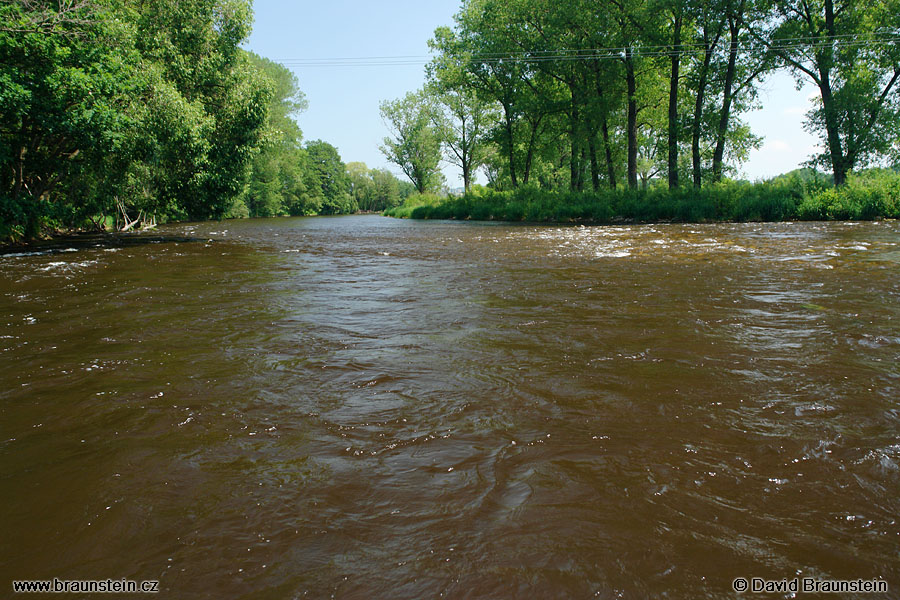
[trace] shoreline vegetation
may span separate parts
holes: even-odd
[[[828,175],[809,169],[800,169],[764,182],[727,181],[700,189],[686,187],[670,190],[660,185],[644,190],[619,189],[590,192],[543,190],[534,186],[522,186],[514,190],[499,191],[475,185],[468,194],[460,196],[412,193],[399,205],[382,210],[363,209],[335,214],[378,215],[395,218],[421,220],[500,221],[534,223],[604,225],[672,222],[679,223],[774,222],[797,221],[867,221],[885,219],[900,219],[900,172],[888,169],[874,169],[851,175],[843,186],[835,186]],[[102,221],[90,223],[99,227],[66,227],[46,228],[42,235],[29,240],[16,240],[0,237],[0,255],[17,249],[45,246],[58,240],[100,236],[118,239],[147,233],[156,227],[136,227],[129,231],[121,231],[111,216]],[[269,218],[244,215],[228,215],[223,219]],[[281,213],[270,216],[277,217],[329,215],[294,215]],[[168,223],[195,222],[175,219]]]
[[[62,232],[146,230],[162,223],[256,217],[352,214],[363,210],[408,218],[590,223],[821,220],[861,220],[900,217],[900,0],[878,0],[864,7],[814,0],[797,9],[792,2],[728,0],[700,3],[666,0],[657,4],[570,0],[462,0],[451,25],[435,28],[422,88],[379,106],[388,133],[379,149],[409,180],[404,182],[389,170],[343,160],[337,147],[323,140],[305,140],[297,118],[308,106],[294,70],[243,48],[253,25],[252,0],[83,0],[0,2],[0,244],[52,237]],[[820,151],[799,171],[761,183],[735,182],[740,166],[763,141],[742,117],[759,104],[759,85],[778,71],[817,87],[802,123],[820,139]],[[441,162],[460,168],[465,193],[454,197],[448,190]],[[479,173],[487,177],[489,189],[474,184]]]
[[[818,221],[900,219],[900,173],[890,170],[874,169],[850,176],[843,186],[834,186],[830,179],[810,170],[801,170],[760,183],[728,181],[698,189],[684,187],[671,190],[660,186],[644,190],[617,189],[588,192],[545,190],[525,185],[514,190],[500,191],[474,186],[470,192],[459,197],[416,194],[410,196],[399,206],[385,210],[383,215],[399,218],[594,224],[662,222],[702,223],[707,222],[743,222]]]
[[[819,0],[802,3],[742,0],[635,2],[564,0],[463,0],[451,26],[438,28],[428,46],[433,53],[422,88],[381,105],[381,115],[391,134],[381,150],[415,185],[419,194],[387,214],[419,218],[568,222],[871,219],[896,215],[896,194],[868,168],[900,167],[900,51],[897,46],[900,17],[898,0],[878,0],[864,6]],[[784,112],[781,118],[799,121],[820,143],[802,165],[830,172],[792,182],[781,180],[752,184],[734,181],[754,150],[765,149],[762,135],[779,135],[779,125],[753,132],[746,116],[762,104],[762,83],[775,74],[791,75],[797,85],[817,88],[805,104]],[[461,168],[464,195],[442,199],[429,195],[442,189],[441,160]],[[486,175],[491,191],[473,187],[475,173]]]
[[[242,48],[254,23],[251,0],[161,0],[154,2],[83,0],[76,2],[30,1],[0,3],[0,244],[55,237],[62,233],[143,230],[168,222],[285,215],[342,214],[361,210],[378,211],[399,204],[414,188],[384,169],[371,169],[359,162],[345,163],[335,146],[323,140],[305,140],[296,119],[308,106],[296,75],[289,68]]]

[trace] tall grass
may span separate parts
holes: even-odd
[[[485,190],[454,198],[441,198],[431,195],[413,195],[401,206],[384,212],[388,216],[418,219],[494,220],[538,222],[580,222],[607,223],[624,221],[647,222],[781,221],[788,220],[865,220],[900,217],[900,173],[882,170],[872,170],[851,177],[845,186],[836,188],[822,180],[789,176],[762,183],[727,182],[697,190],[687,187],[670,191],[666,189],[637,190],[606,190],[587,192],[548,191],[528,186],[505,192]]]

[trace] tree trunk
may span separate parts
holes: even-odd
[[[713,54],[713,49],[717,44],[721,34],[721,21],[718,31],[711,44],[707,36],[705,36],[704,60],[700,70],[692,129],[692,151],[693,183],[695,188],[700,189],[702,185],[702,169],[700,147],[703,107],[705,99],[705,90],[707,85],[710,66]]]
[[[607,118],[604,116],[601,123],[601,131],[603,138],[605,153],[608,181],[610,189],[615,190],[617,185],[616,180],[615,166],[613,162],[612,150],[610,138]]]
[[[613,163],[613,159],[609,131],[607,108],[604,107],[600,121],[600,129],[602,137],[604,149],[607,173],[609,187],[614,190],[616,187],[615,166]],[[595,62],[595,70],[597,74],[596,85],[597,98],[602,107],[606,105],[603,100],[604,94],[603,89],[599,75],[599,69]]]
[[[837,117],[830,82],[826,77],[830,76],[827,69],[823,69],[824,73],[819,87],[822,98],[829,154],[831,158],[835,186],[841,186],[845,184],[850,166],[846,164],[837,122]]]
[[[600,186],[599,165],[597,155],[595,135],[590,135],[588,139],[591,171],[591,175],[592,187],[594,191],[598,191]]]
[[[579,154],[580,148],[578,136],[579,122],[579,112],[577,107],[576,98],[573,92],[572,97],[572,107],[570,115],[570,144],[571,148],[570,167],[570,190],[580,190],[579,175]]]
[[[17,154],[14,167],[15,175],[15,180],[13,190],[13,200],[18,200],[24,187],[24,166],[26,153],[26,149],[23,145]]]
[[[822,49],[823,56],[818,57],[819,71],[819,87],[823,104],[823,111],[825,120],[828,148],[832,163],[835,186],[843,186],[846,182],[848,172],[852,166],[848,164],[845,158],[839,131],[838,116],[835,105],[830,78],[833,61],[833,48],[830,41],[835,39],[836,32],[835,28],[833,4],[832,0],[825,0],[825,23],[826,33],[829,37]]]
[[[464,192],[468,194],[470,187],[472,154],[470,147],[470,142],[467,138],[466,131],[466,124],[465,117],[461,118],[460,145],[460,150],[459,155],[461,166],[463,172],[464,188]]]
[[[528,147],[526,155],[523,178],[523,183],[527,184],[529,181],[537,135],[543,116],[539,116],[536,121],[530,121],[531,129]]]
[[[668,180],[669,188],[673,189],[679,187],[678,172],[678,94],[679,81],[681,41],[682,15],[678,14],[674,19],[673,44],[671,58],[671,67],[668,118]]]
[[[584,147],[583,142],[581,145],[580,157],[580,161],[578,163],[578,182],[577,191],[584,191],[585,185],[585,171],[584,166],[587,161],[587,152]]]
[[[733,89],[736,70],[736,62],[738,50],[738,38],[740,30],[740,24],[736,15],[729,15],[730,40],[729,55],[723,94],[723,103],[716,135],[716,144],[713,157],[713,182],[718,182],[722,180],[725,142],[729,124],[731,107],[733,100]],[[741,11],[743,6],[743,2],[741,2]]]
[[[577,191],[578,189],[578,147],[576,139],[573,137],[571,141],[570,162],[569,160],[570,172],[570,190]]]
[[[506,132],[508,145],[508,156],[511,182],[514,189],[518,187],[515,164],[514,146],[513,120],[510,103],[504,103],[503,105],[505,117]]]
[[[637,115],[636,82],[634,67],[633,52],[631,47],[626,47],[625,52],[625,63],[627,91],[627,175],[629,189],[637,189],[637,156],[638,152],[637,143]]]
[[[414,167],[414,177],[412,178],[415,185],[418,193],[424,194],[426,190],[426,178],[424,173],[422,173],[420,169]]]

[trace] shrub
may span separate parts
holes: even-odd
[[[383,214],[389,216],[400,218],[417,218],[419,219],[428,218],[428,210],[420,210],[416,212],[417,209],[425,209],[436,206],[441,204],[441,198],[435,194],[427,193],[421,194],[416,192],[411,194],[398,206],[385,210]]]

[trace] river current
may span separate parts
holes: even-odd
[[[374,215],[171,225],[141,236],[81,240],[0,255],[0,590],[27,578],[158,580],[164,598],[732,598],[735,577],[884,580],[895,596],[900,592],[900,223],[653,225],[591,227],[400,221]]]

